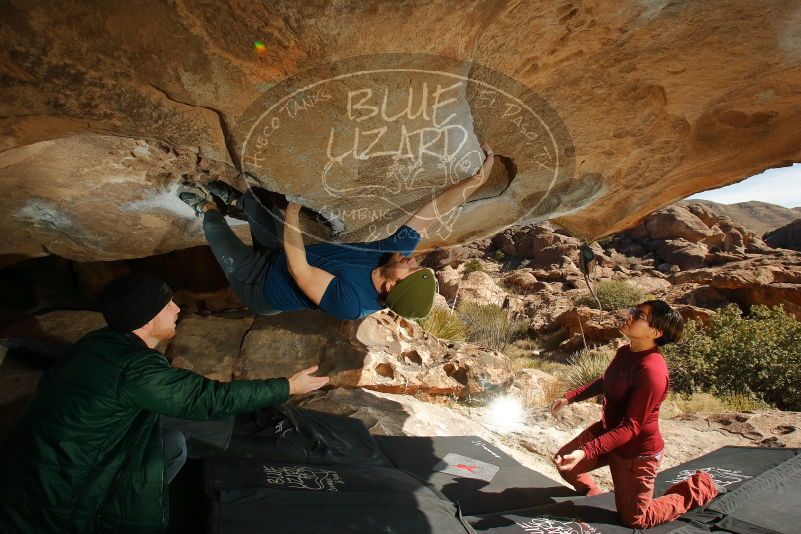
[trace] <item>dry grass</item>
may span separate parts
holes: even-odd
[[[552,375],[561,377],[565,375],[569,367],[563,363],[557,362],[539,355],[540,349],[540,344],[538,340],[526,338],[524,339],[519,339],[507,345],[504,353],[511,361],[513,370],[518,371],[525,369],[537,369]]]
[[[526,338],[524,339],[518,339],[507,345],[504,352],[510,359],[527,358],[532,358],[536,357],[538,346],[534,340]]]
[[[527,296],[532,293],[520,287],[510,283],[503,282],[499,285],[508,293],[513,294],[521,296]]]
[[[667,397],[674,402],[682,412],[688,413],[707,412],[713,413],[737,411],[752,411],[769,409],[771,406],[764,402],[745,395],[717,396],[709,393],[698,392],[690,394],[672,393]]]
[[[550,405],[554,400],[563,396],[568,390],[568,388],[563,380],[559,378],[554,378],[556,379],[544,382],[542,386],[542,399],[544,405]]]

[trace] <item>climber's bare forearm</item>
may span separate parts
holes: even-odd
[[[326,271],[312,266],[308,263],[299,221],[300,206],[291,202],[286,210],[284,224],[284,248],[287,258],[287,265],[290,274],[298,286],[308,298],[318,305],[329,284],[334,277]]]
[[[482,145],[486,153],[486,159],[477,173],[469,178],[458,183],[452,185],[436,196],[433,200],[422,207],[405,224],[422,233],[438,218],[465,202],[479,187],[485,183],[489,176],[494,162],[494,158],[492,150]]]
[[[285,212],[284,229],[284,248],[287,258],[287,263],[290,274],[294,277],[301,272],[309,267],[299,223],[299,215],[300,207],[295,204],[290,204]]]

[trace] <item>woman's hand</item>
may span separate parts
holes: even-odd
[[[583,449],[578,449],[562,456],[556,455],[554,458],[554,462],[560,471],[568,471],[572,469],[587,456]]]
[[[550,411],[551,415],[555,418],[557,417],[557,413],[563,408],[569,404],[569,402],[565,397],[561,397],[556,399],[551,403],[550,407]]]

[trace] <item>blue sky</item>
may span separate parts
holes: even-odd
[[[689,199],[703,199],[725,204],[730,204],[755,200],[780,205],[788,208],[801,207],[801,164],[796,163],[790,167],[771,169],[735,184],[693,195]]]

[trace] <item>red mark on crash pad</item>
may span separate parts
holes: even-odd
[[[468,471],[472,473],[474,472],[473,470],[478,468],[478,466],[475,466],[463,464],[457,464],[455,467],[458,469],[462,469]]]

